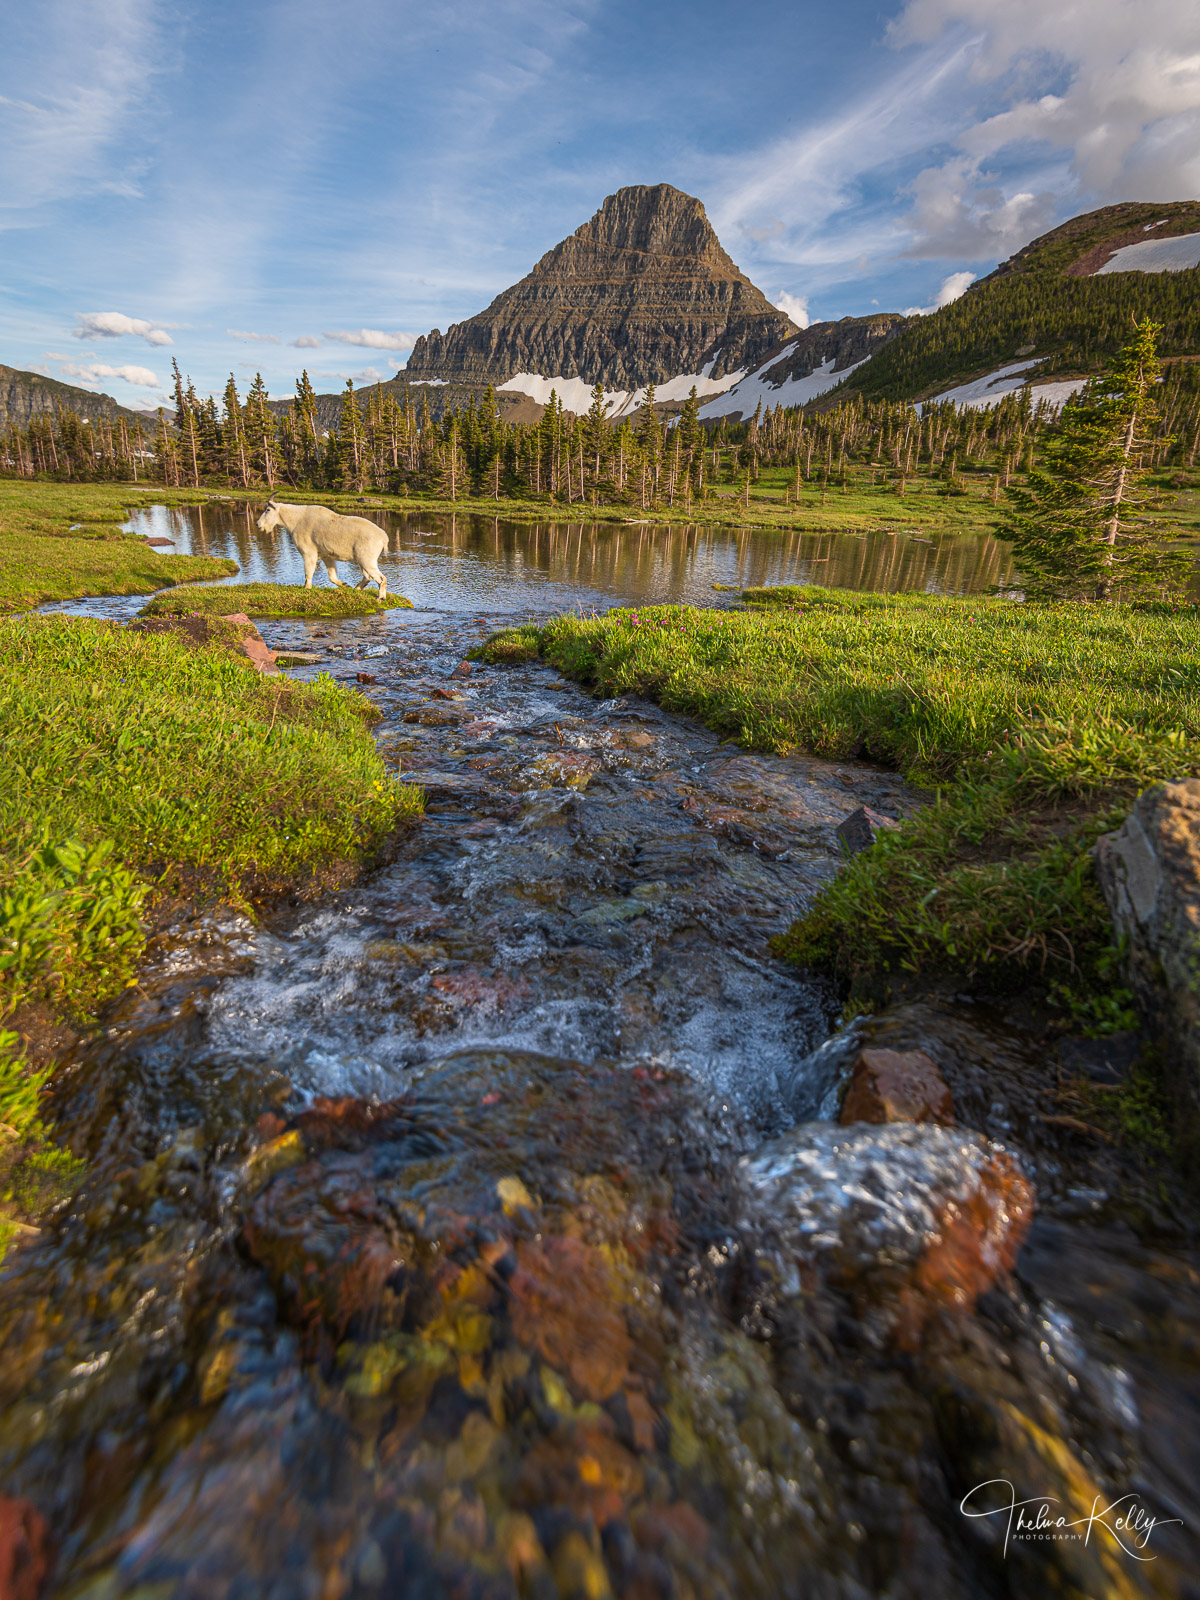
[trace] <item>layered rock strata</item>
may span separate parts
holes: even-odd
[[[723,249],[700,201],[666,184],[627,187],[608,197],[591,220],[541,258],[532,271],[474,318],[418,340],[407,365],[405,377],[500,384],[520,372],[579,378],[614,389],[631,389],[706,369],[712,378],[755,367],[800,330],[751,283]]]

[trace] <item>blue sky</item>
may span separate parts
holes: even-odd
[[[127,404],[154,405],[169,384],[172,356],[205,393],[261,370],[273,395],[287,394],[305,365],[320,390],[395,373],[415,336],[477,312],[624,183],[667,181],[702,198],[730,255],[777,304],[811,320],[936,305],[1037,233],[1082,210],[1119,200],[1200,196],[1200,8],[1179,0],[838,0],[767,0],[740,8],[719,0],[458,0],[420,7],[405,0],[206,0],[42,0],[7,20],[0,74],[0,362],[105,390]]]

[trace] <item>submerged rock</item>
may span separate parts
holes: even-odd
[[[0,1497],[0,1600],[38,1600],[49,1569],[49,1538],[46,1522],[29,1500]]]
[[[1167,1046],[1184,1090],[1200,1110],[1200,778],[1157,785],[1143,792],[1120,830],[1099,839],[1093,856],[1118,943],[1126,941],[1130,982],[1150,1030]]]
[[[815,1274],[848,1291],[859,1315],[883,1336],[911,1347],[930,1315],[943,1310],[967,1312],[985,1291],[1010,1272],[1032,1216],[1033,1193],[1013,1153],[975,1133],[900,1121],[880,1127],[837,1128],[822,1124],[801,1125],[741,1163],[754,1205],[770,1217],[796,1274],[794,1286]]]

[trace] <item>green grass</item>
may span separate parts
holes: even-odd
[[[103,594],[144,594],[175,584],[220,578],[237,571],[236,562],[215,558],[160,555],[144,541],[120,531],[130,506],[163,498],[107,485],[76,485],[0,479],[0,614],[24,611],[47,602]]]
[[[142,634],[103,623],[55,617],[0,621],[0,730],[6,754],[6,782],[0,795],[0,997],[11,1006],[26,998],[45,998],[73,1014],[89,1014],[131,977],[141,948],[140,911],[149,892],[211,892],[254,900],[366,856],[399,820],[419,810],[417,791],[389,780],[367,727],[377,714],[365,698],[325,677],[304,685],[262,679],[221,647],[196,649],[170,635]]]
[[[688,712],[752,748],[882,761],[938,792],[934,804],[850,863],[778,945],[792,960],[827,967],[864,990],[893,970],[955,972],[999,988],[1037,984],[1081,1025],[1102,1032],[1128,1022],[1128,996],[1114,988],[1110,928],[1088,854],[1097,834],[1117,824],[1134,794],[1151,782],[1200,770],[1200,630],[1195,611],[1074,606],[1038,607],[999,600],[790,589],[743,613],[652,606],[591,619],[567,617],[500,635],[482,649],[485,660],[521,659],[531,649],[606,695],[644,693],[672,711]]]
[[[155,596],[139,613],[144,616],[180,616],[195,613],[214,615],[241,613],[253,617],[336,617],[370,615],[392,608],[411,608],[412,603],[403,596],[388,595],[381,603],[373,590],[360,590],[345,586],[306,589],[299,585],[249,583],[201,588],[183,587]]]
[[[40,1096],[53,1067],[31,1068],[23,1057],[17,1033],[0,1028],[0,1263],[14,1238],[71,1193],[84,1169],[84,1163],[52,1144],[39,1116]]]
[[[0,620],[0,735],[5,753],[5,783],[0,788],[0,1025],[23,1005],[39,1005],[84,1027],[135,975],[155,897],[195,899],[222,896],[249,903],[346,879],[399,822],[421,812],[420,792],[389,777],[368,730],[377,713],[366,698],[326,676],[306,685],[259,677],[221,643],[200,648],[172,633],[141,633],[102,622],[56,616]],[[49,1069],[24,1064],[9,1027],[0,1036],[0,1147],[0,1247],[60,1199],[77,1172],[69,1157],[49,1144],[37,1116],[38,1094]]]

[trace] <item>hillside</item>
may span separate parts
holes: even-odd
[[[704,404],[700,416],[706,419],[726,416],[735,419],[752,415],[760,402],[763,408],[802,405],[833,388],[883,346],[903,332],[909,320],[896,312],[813,324],[729,390]]]
[[[95,420],[125,418],[127,422],[137,421],[148,427],[149,418],[122,406],[112,397],[63,383],[39,374],[0,365],[0,428],[10,421],[25,428],[34,417],[44,414],[52,415],[60,408],[73,410],[77,415]]]
[[[929,316],[912,318],[898,335],[854,373],[853,389],[871,399],[919,400],[970,382],[1006,364],[1025,361],[1029,381],[1094,372],[1125,341],[1132,321],[1150,317],[1164,325],[1159,348],[1164,356],[1200,355],[1200,262],[1200,201],[1166,204],[1124,204],[1085,214],[1033,241],[954,302]]]
[[[519,374],[571,378],[627,392],[689,374],[714,380],[752,369],[799,330],[743,275],[722,247],[700,201],[666,184],[627,187],[608,197],[590,220],[544,255],[532,271],[473,318],[418,340],[407,365],[406,378],[502,385]]]

